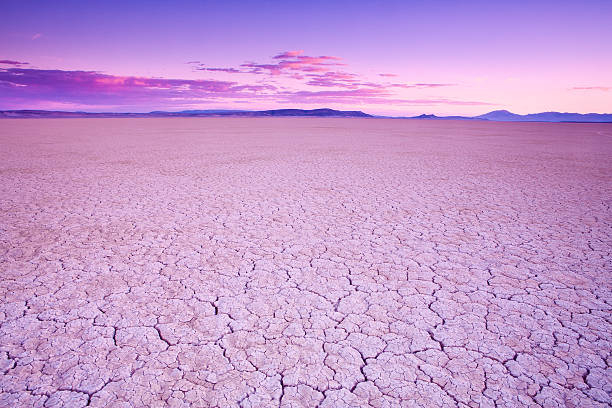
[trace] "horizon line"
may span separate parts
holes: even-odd
[[[326,110],[345,113],[350,112],[362,113],[375,118],[415,118],[421,116],[427,116],[441,118],[449,117],[452,118],[474,118],[496,112],[521,116],[535,115],[549,113],[564,114],[587,115],[612,115],[612,112],[583,112],[555,111],[549,110],[522,114],[513,112],[506,109],[497,109],[474,115],[457,114],[449,115],[441,115],[434,113],[429,113],[389,115],[372,114],[359,109],[337,109],[326,107],[319,107],[310,109],[287,107],[282,108],[262,109],[245,109],[225,108],[168,110],[158,109],[138,112],[134,111],[100,111],[78,110],[35,109],[0,109],[0,112],[49,112],[58,113],[91,114],[144,115],[159,113],[167,113],[171,114],[184,113],[209,113],[213,114],[217,112],[235,113],[248,112],[254,113],[261,112],[270,112],[288,110],[293,110],[307,112],[321,110]]]

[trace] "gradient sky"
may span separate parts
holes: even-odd
[[[425,113],[475,115],[502,108],[521,114],[545,111],[612,113],[612,1],[472,1],[229,1],[9,1],[3,0],[0,30],[0,109],[41,109],[144,112],[154,110],[219,109],[318,108],[357,109],[376,114],[409,115]]]

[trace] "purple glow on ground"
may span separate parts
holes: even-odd
[[[364,119],[275,118],[267,119],[183,118],[179,119],[8,119],[0,121],[0,365],[0,406],[127,406],[380,407],[425,406],[429,407],[610,406],[610,318],[612,129],[606,124],[546,124]]]

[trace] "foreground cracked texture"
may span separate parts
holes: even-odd
[[[209,119],[134,119],[4,120],[0,122],[0,406],[140,407],[235,406],[252,407],[437,406],[484,407],[608,407],[612,401],[611,311],[612,133],[611,125],[444,122],[363,119]]]

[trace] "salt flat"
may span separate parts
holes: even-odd
[[[138,407],[231,406],[335,407],[358,406],[604,407],[612,403],[612,280],[612,124],[501,123],[370,119],[317,119],[164,118],[0,120],[0,406]]]

